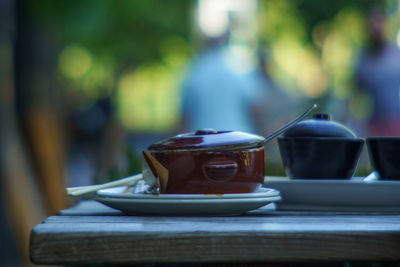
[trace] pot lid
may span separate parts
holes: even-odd
[[[285,137],[334,137],[357,138],[356,134],[351,130],[345,126],[337,122],[333,121],[331,116],[327,114],[315,114],[312,119],[307,120],[300,122],[286,131],[283,135]]]
[[[212,129],[206,129],[202,130],[199,130],[193,133],[188,133],[180,134],[153,144],[148,148],[150,151],[179,150],[202,151],[208,151],[225,150],[249,148],[262,146],[262,142],[264,137],[252,134],[236,131],[219,131]]]

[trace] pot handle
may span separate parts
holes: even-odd
[[[213,180],[220,181],[225,181],[231,178],[237,173],[238,169],[238,165],[237,163],[233,161],[223,160],[218,161],[212,160],[214,161],[210,161],[203,165],[203,171],[206,177],[207,177]]]

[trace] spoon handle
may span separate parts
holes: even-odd
[[[302,120],[313,110],[318,106],[317,104],[313,104],[310,108],[306,110],[303,114],[298,117],[281,128],[276,131],[270,135],[264,138],[263,143],[265,143],[278,136],[290,128],[295,125]]]

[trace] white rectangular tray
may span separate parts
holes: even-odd
[[[318,210],[325,211],[400,211],[400,181],[364,181],[362,177],[355,177],[350,180],[331,180],[315,179],[311,180],[295,179],[290,179],[286,177],[266,177],[266,186],[280,191],[282,198],[280,202],[276,203],[278,210],[309,210],[314,211]]]

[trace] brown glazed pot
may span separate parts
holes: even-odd
[[[154,144],[149,147],[151,154],[169,171],[166,194],[214,194],[237,193],[250,193],[256,191],[262,184],[264,180],[265,170],[265,157],[264,148],[262,144],[263,137],[242,132],[228,131],[217,131],[212,130],[200,130],[194,133],[181,134]]]

